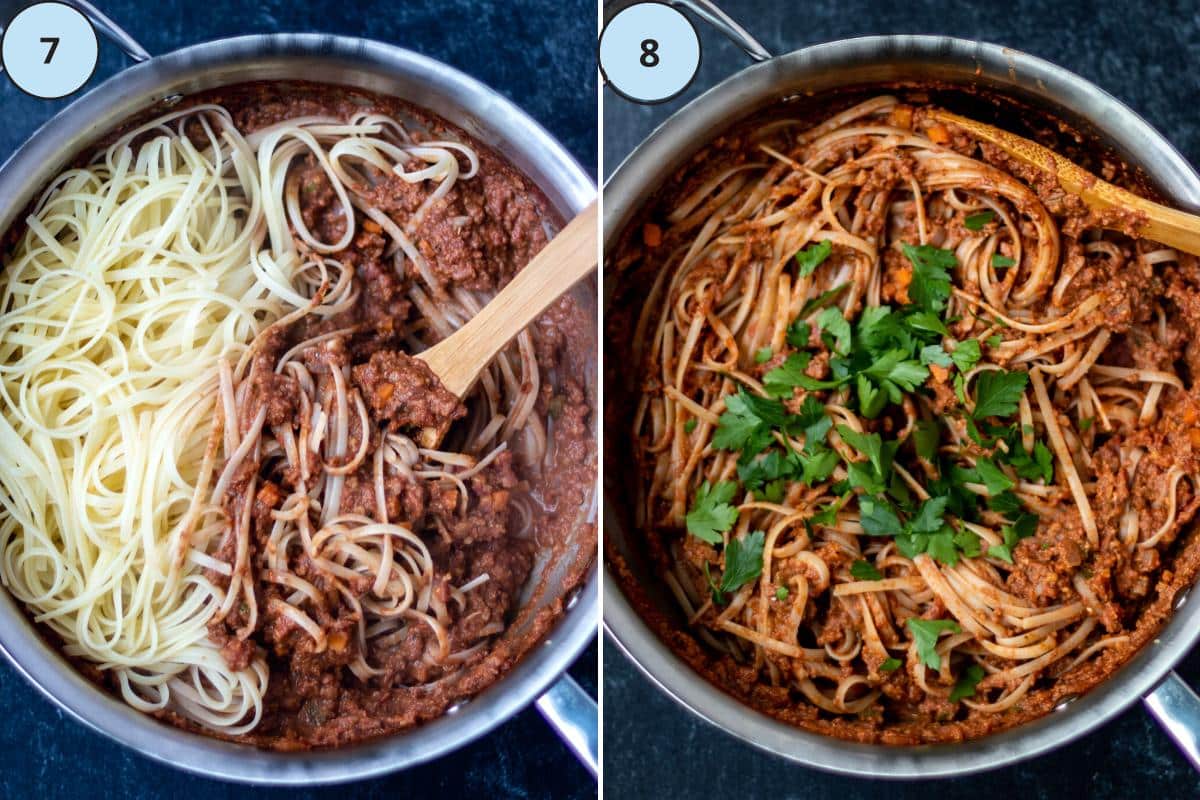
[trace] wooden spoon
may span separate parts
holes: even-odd
[[[1054,175],[1063,189],[1077,195],[1094,211],[1118,210],[1131,211],[1141,214],[1146,221],[1137,227],[1137,234],[1188,253],[1200,256],[1200,217],[1157,204],[1101,179],[1065,158],[1034,142],[998,128],[939,109],[930,114],[939,120],[959,126],[977,138],[994,144],[1010,155],[1031,166]]]
[[[450,336],[416,356],[427,364],[448,391],[460,398],[471,388],[479,374],[512,339],[572,286],[595,269],[598,263],[597,242],[597,205],[594,201],[560,232],[473,318]],[[425,447],[435,447],[440,437],[434,428],[425,428],[420,433],[420,443]]]

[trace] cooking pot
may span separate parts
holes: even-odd
[[[816,45],[775,57],[709,0],[671,0],[670,4],[691,10],[732,39],[756,62],[712,88],[670,117],[628,156],[604,186],[604,243],[610,249],[641,206],[687,159],[736,122],[788,98],[885,83],[928,82],[979,89],[1016,100],[1062,119],[1143,172],[1150,185],[1172,205],[1195,212],[1200,208],[1200,177],[1170,143],[1127,106],[1081,77],[1041,59],[998,45],[941,36],[871,36]],[[1182,596],[1170,621],[1155,639],[1112,676],[1082,696],[1061,704],[1054,713],[1008,730],[966,743],[912,746],[882,746],[843,741],[794,727],[751,709],[702,678],[668,648],[639,615],[625,595],[610,563],[604,573],[604,624],[610,638],[660,688],[696,715],[753,745],[810,767],[859,777],[922,778],[964,775],[1028,759],[1081,737],[1141,700],[1193,763],[1200,770],[1200,699],[1171,668],[1200,640],[1200,596]],[[619,451],[609,448],[605,481],[604,530],[606,557],[620,557],[639,586],[654,587],[658,582],[630,517],[620,478]],[[649,589],[650,600],[675,620],[680,617],[669,594]],[[616,428],[608,431],[609,442],[627,433],[621,415],[614,415]],[[605,273],[605,303],[615,294],[616,275]]]
[[[596,187],[574,159],[546,131],[508,100],[469,76],[429,58],[401,48],[364,39],[312,34],[255,35],[212,41],[154,57],[88,2],[71,2],[138,64],[101,83],[45,124],[0,167],[0,231],[6,230],[41,189],[88,145],[135,114],[158,107],[167,108],[186,94],[247,81],[310,78],[400,98],[436,113],[494,149],[541,188],[553,208],[567,220],[593,200]],[[530,580],[540,591],[526,593],[526,605],[547,606],[561,600],[567,611],[548,636],[496,683],[472,699],[452,707],[446,716],[403,733],[349,747],[302,753],[270,752],[173,728],[135,710],[81,676],[40,634],[7,592],[0,592],[0,649],[17,670],[58,706],[97,731],[151,758],[203,776],[260,784],[307,785],[362,779],[393,771],[443,755],[489,732],[533,702],[595,775],[598,737],[596,705],[564,671],[597,636],[598,580],[594,563],[585,584],[565,597],[562,589],[565,566],[590,554],[580,552],[591,536],[575,536],[564,554]],[[595,285],[580,285],[573,290],[584,308],[596,308]],[[8,20],[21,4],[0,4],[0,20]],[[596,375],[588,375],[591,396],[595,397]]]

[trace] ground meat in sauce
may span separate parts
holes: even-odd
[[[312,612],[329,645],[317,653],[311,636],[269,606],[284,590],[255,576],[259,621],[250,639],[237,636],[251,612],[242,603],[209,630],[230,668],[242,670],[264,654],[271,672],[261,723],[237,740],[283,751],[344,745],[391,733],[441,715],[454,701],[474,695],[495,682],[545,634],[564,610],[560,601],[528,614],[517,605],[539,555],[562,558],[569,533],[582,554],[568,563],[561,586],[536,588],[555,596],[584,580],[595,545],[595,527],[578,519],[597,477],[591,400],[582,382],[596,355],[589,314],[572,298],[565,297],[537,320],[532,330],[542,382],[536,411],[547,420],[552,456],[543,465],[529,465],[507,450],[467,481],[468,502],[453,484],[388,476],[383,497],[388,520],[404,522],[422,537],[435,563],[434,596],[446,604],[450,589],[486,572],[490,580],[466,595],[466,608],[454,611],[448,630],[454,650],[503,632],[520,611],[522,632],[488,640],[461,668],[430,666],[420,656],[435,643],[427,626],[410,625],[403,639],[385,646],[369,645],[368,658],[382,673],[363,683],[348,668],[358,653],[356,617],[324,574],[301,555],[291,569],[328,598],[325,607]],[[301,340],[338,330],[351,330],[307,349],[301,358],[313,373],[349,366],[353,382],[366,401],[370,427],[365,431],[356,414],[350,415],[348,437],[351,452],[364,442],[373,453],[384,432],[431,427],[453,439],[455,422],[467,413],[464,403],[446,390],[423,362],[407,354],[406,332],[425,325],[409,299],[412,277],[401,277],[393,267],[380,224],[358,215],[354,240],[332,256],[353,269],[358,293],[355,306],[328,319],[309,317],[288,327],[271,329],[254,360],[252,392],[266,410],[266,426],[299,426],[296,378],[273,372],[277,357]],[[413,237],[443,291],[499,289],[546,244],[547,204],[536,188],[490,151],[472,143],[480,157],[479,175],[458,182],[446,197],[429,205]],[[422,123],[434,138],[467,138],[437,119],[400,103],[356,92],[299,84],[244,84],[192,97],[185,102],[224,104],[243,134],[297,115],[349,116],[373,110]],[[346,233],[345,213],[323,168],[310,156],[296,159],[288,176],[297,186],[302,221],[317,239],[332,243]],[[273,521],[272,515],[299,480],[298,468],[258,477],[252,511],[251,562],[264,551]],[[371,201],[402,227],[427,199],[430,190],[374,172]],[[344,480],[340,512],[375,517],[379,509],[370,459]],[[534,519],[523,521],[511,505],[516,494],[533,499]],[[227,499],[245,492],[255,474],[243,468],[234,478]],[[348,590],[361,598],[371,589],[367,577],[345,580]],[[165,710],[158,716],[183,728],[197,726]],[[213,556],[233,563],[232,538]],[[206,569],[207,579],[226,586],[228,577]],[[107,673],[87,668],[97,682],[108,682]],[[321,468],[310,451],[309,469]]]
[[[1044,674],[1017,706],[1001,714],[981,714],[922,691],[902,668],[880,678],[881,703],[857,716],[826,714],[791,687],[767,685],[759,663],[741,663],[711,649],[643,587],[644,573],[613,548],[606,552],[606,562],[641,615],[671,648],[709,681],[755,708],[794,725],[848,740],[898,745],[969,740],[1043,716],[1065,699],[1080,695],[1108,677],[1160,631],[1178,597],[1200,573],[1200,542],[1194,528],[1200,497],[1190,480],[1178,483],[1176,521],[1156,547],[1131,549],[1120,544],[1123,519],[1132,512],[1141,531],[1157,531],[1166,518],[1173,469],[1200,474],[1200,355],[1193,343],[1200,334],[1200,260],[1181,254],[1173,269],[1151,268],[1139,257],[1162,246],[1133,238],[1117,240],[1116,252],[1085,247],[1086,232],[1099,227],[1132,233],[1141,221],[1137,214],[1092,214],[1051,177],[1025,167],[952,127],[946,130],[947,146],[986,161],[1028,183],[1057,217],[1062,231],[1062,266],[1076,276],[1055,306],[1066,311],[1091,294],[1102,294],[1102,322],[1113,334],[1100,363],[1180,374],[1187,390],[1166,389],[1152,424],[1113,433],[1098,419],[1084,436],[1092,461],[1079,467],[1082,479],[1097,484],[1089,494],[1100,535],[1099,547],[1091,547],[1075,510],[1043,517],[1035,535],[1017,544],[1004,589],[1041,608],[1081,598],[1074,583],[1081,579],[1098,607],[1090,608],[1104,633],[1129,637],[1063,674]],[[682,244],[660,223],[683,197],[717,171],[762,158],[752,143],[763,119],[726,134],[698,153],[637,217],[607,259],[607,279],[617,285],[606,325],[610,341],[606,363],[627,365],[630,342],[641,306],[664,255]],[[659,363],[636,364],[649,377],[644,384],[609,371],[609,430],[626,435],[639,394],[622,395],[628,383],[645,392],[662,391],[654,376]],[[648,530],[639,540],[655,572],[673,562],[666,543],[678,541],[691,563],[720,561],[717,550],[692,536],[666,538]],[[897,253],[882,254],[881,303],[907,303],[913,266]],[[825,624],[817,639],[798,641],[802,647],[842,644],[855,624],[842,612],[822,606],[818,612]],[[1085,153],[1094,163],[1056,147],[1108,179],[1137,190],[1129,169],[1105,154]],[[925,389],[936,414],[958,404],[946,374],[933,369]],[[726,276],[730,264],[697,265],[687,280]],[[910,166],[897,163],[870,177],[879,185],[889,185]],[[855,153],[853,140],[830,147],[830,160]],[[785,355],[775,352],[755,373],[756,378],[783,362]],[[1021,120],[1034,129],[1073,134],[1056,124]],[[630,464],[629,453],[609,448],[608,464]],[[832,100],[834,112],[874,94]],[[641,475],[625,476],[628,498],[635,498]],[[1135,468],[1119,458],[1121,451],[1142,453]],[[913,125],[913,108],[901,105],[902,128]],[[974,320],[951,321],[951,331],[969,330]],[[930,241],[943,242],[941,226],[930,223]],[[948,610],[935,603],[927,618],[945,618]],[[895,630],[878,630],[886,645],[897,641]],[[832,113],[821,108],[810,119],[823,120]],[[748,233],[746,249],[757,246]]]
[[[467,412],[460,400],[442,386],[437,377],[423,361],[392,349],[374,352],[367,363],[352,367],[353,380],[360,388],[368,403],[374,419],[388,421],[398,428],[444,428]]]

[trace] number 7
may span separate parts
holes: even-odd
[[[48,51],[43,63],[46,64],[50,64],[58,46],[60,41],[60,37],[42,37],[39,41],[45,44],[49,44]]]

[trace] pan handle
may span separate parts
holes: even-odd
[[[768,60],[774,56],[761,43],[711,0],[666,0],[670,5],[680,8],[688,9],[735,43],[752,59],[757,62]]]
[[[151,59],[150,53],[128,33],[109,17],[88,0],[68,0],[69,4],[74,6],[88,17],[96,29],[107,37],[134,61],[139,63]]]
[[[598,775],[598,709],[596,703],[569,675],[565,674],[536,701],[536,707],[595,779]]]
[[[128,33],[89,0],[66,0],[67,3],[80,11],[89,19],[96,30],[114,43],[135,62],[146,61],[151,57],[150,53]],[[20,11],[31,3],[26,0],[0,0],[0,31]]]
[[[1200,698],[1176,672],[1172,671],[1143,701],[1148,710],[1180,749],[1196,770],[1200,772]]]

